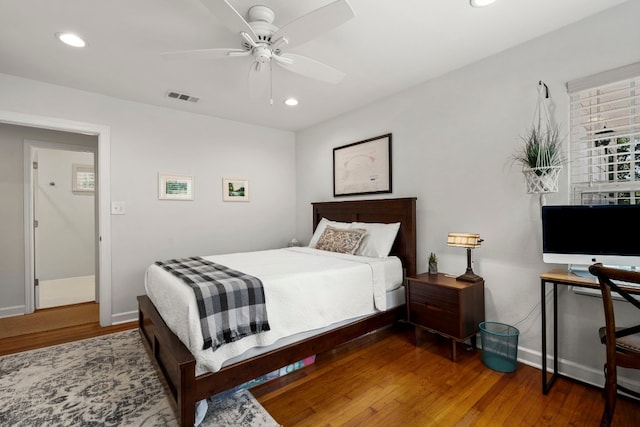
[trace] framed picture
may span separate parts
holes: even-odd
[[[95,192],[95,182],[94,165],[88,165],[72,164],[72,193],[77,194],[89,194]]]
[[[223,201],[249,201],[249,181],[245,179],[223,178],[223,185],[222,189],[223,197]]]
[[[159,199],[166,200],[193,200],[194,194],[194,180],[192,176],[180,175],[164,174],[160,173],[159,176]]]
[[[391,158],[391,149],[392,133],[380,136],[333,149],[333,174],[334,196],[341,196],[376,193],[391,193],[392,189]]]

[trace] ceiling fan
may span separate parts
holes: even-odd
[[[270,76],[271,66],[274,63],[291,72],[328,83],[338,83],[346,76],[343,72],[323,63],[302,55],[285,52],[286,48],[298,46],[346,22],[354,17],[354,13],[347,0],[337,0],[310,12],[279,28],[274,24],[275,14],[271,8],[261,5],[252,6],[248,11],[247,20],[226,0],[200,0],[228,29],[239,36],[240,48],[218,48],[191,50],[163,53],[164,56],[173,58],[216,59],[243,57],[250,57],[252,61],[249,70],[249,86],[254,89]]]

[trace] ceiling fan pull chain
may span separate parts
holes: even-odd
[[[270,60],[269,64],[270,80],[270,105],[273,105],[273,74],[272,63]]]

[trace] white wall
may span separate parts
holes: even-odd
[[[474,271],[485,278],[486,319],[516,325],[520,330],[520,358],[540,365],[540,274],[555,266],[542,263],[539,200],[537,196],[526,194],[524,179],[519,167],[512,165],[511,158],[520,145],[519,138],[531,124],[537,100],[538,81],[542,80],[549,86],[556,120],[568,128],[568,98],[565,85],[567,81],[638,61],[640,2],[634,1],[420,85],[409,90],[298,133],[296,137],[298,237],[309,240],[311,226],[310,201],[332,200],[332,148],[390,132],[393,136],[393,193],[385,197],[417,196],[418,270],[426,271],[428,254],[433,251],[440,257],[439,270],[453,274],[464,273],[467,255],[462,249],[445,246],[448,232],[476,232],[485,240],[481,248],[473,251]],[[604,321],[600,299],[572,294],[562,289],[560,306],[560,354],[565,360],[561,369],[589,381],[601,382],[604,351],[597,338],[597,329]],[[546,196],[548,204],[568,203],[567,174],[564,170],[561,193]]]
[[[116,320],[134,319],[137,306],[136,296],[144,293],[144,273],[147,266],[157,260],[175,257],[282,247],[295,234],[295,150],[293,133],[150,106],[6,75],[0,74],[0,110],[88,123],[110,127],[111,177],[110,187],[112,200],[126,202],[126,215],[111,216],[112,276],[112,317]],[[167,201],[158,199],[158,172],[193,175],[195,179],[195,201]],[[222,202],[222,177],[243,178],[250,180],[251,202]],[[24,284],[15,285],[15,281],[25,279],[0,277],[2,289],[10,285],[12,289],[3,292],[24,294]],[[15,162],[22,162],[21,153],[15,153]],[[22,242],[14,238],[20,245],[19,251],[23,251]],[[14,257],[19,262],[23,252]]]

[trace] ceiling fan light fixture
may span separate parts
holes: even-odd
[[[487,6],[495,2],[497,0],[470,0],[470,2],[471,6],[476,7],[482,7]]]
[[[295,98],[290,97],[290,98],[285,99],[284,103],[288,106],[295,106],[299,103],[297,99]]]
[[[201,49],[164,53],[167,57],[180,58],[219,59],[242,56],[249,56],[252,61],[248,75],[249,92],[253,92],[260,85],[270,84],[269,88],[272,92],[271,68],[274,63],[288,71],[302,76],[328,83],[337,84],[345,77],[345,73],[321,62],[302,55],[284,52],[285,48],[292,48],[303,44],[341,25],[354,17],[354,12],[347,0],[335,0],[327,4],[278,27],[272,23],[276,16],[273,10],[266,6],[260,5],[253,6],[249,9],[247,21],[227,0],[200,0],[204,6],[226,26],[233,33],[240,36],[240,44],[242,48],[223,48]]]
[[[56,38],[67,45],[74,47],[85,47],[87,43],[79,36],[75,34],[66,32],[60,32],[55,34]]]

